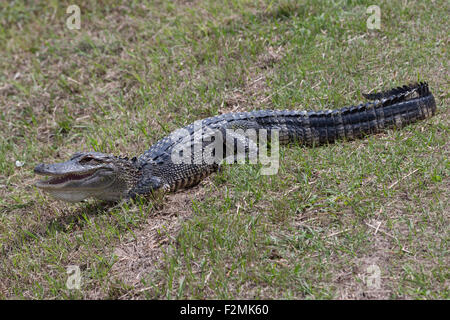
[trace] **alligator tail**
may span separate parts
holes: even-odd
[[[290,140],[296,140],[309,145],[314,145],[333,142],[339,139],[345,139],[350,140],[377,133],[393,127],[403,127],[416,121],[431,117],[436,112],[436,105],[434,97],[430,91],[427,83],[419,83],[396,88],[387,91],[378,93],[366,94],[364,96],[371,101],[363,104],[334,110],[314,112],[314,111],[309,112],[296,119],[301,123],[294,124],[291,128]]]

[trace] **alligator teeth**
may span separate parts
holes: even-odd
[[[77,174],[69,173],[71,174],[67,174],[49,179],[48,181],[45,181],[49,184],[59,184],[72,180],[80,180],[85,178],[91,175],[93,173],[81,174]]]

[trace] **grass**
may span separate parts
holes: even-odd
[[[81,30],[70,30],[65,26],[67,1],[1,3],[0,7],[0,107],[0,252],[0,297],[4,299],[181,299],[272,299],[448,299],[449,178],[448,37],[446,1],[381,2],[381,30],[368,30],[366,25],[368,1],[289,1],[285,0],[183,1],[78,2],[81,10]],[[258,165],[231,165],[194,188],[153,201],[109,205],[94,201],[71,205],[50,199],[33,187],[33,167],[40,162],[61,161],[80,149],[138,156],[164,134],[198,119],[226,112],[269,108],[280,109],[326,109],[357,103],[363,93],[419,80],[428,81],[439,108],[434,118],[361,140],[311,148],[294,145],[281,148],[279,174],[260,177]],[[81,289],[67,289],[68,265],[77,265],[81,271]],[[372,264],[380,271],[380,286],[369,287]]]

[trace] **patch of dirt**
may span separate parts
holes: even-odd
[[[158,264],[169,244],[174,242],[177,235],[184,221],[190,218],[193,214],[192,203],[194,199],[201,201],[205,198],[206,191],[203,183],[202,185],[173,194],[167,196],[164,202],[163,208],[155,211],[144,225],[138,230],[133,230],[133,235],[130,234],[120,245],[113,250],[113,253],[117,259],[110,272],[112,282],[118,281],[134,288],[134,292],[138,291],[144,287],[141,281],[145,276],[153,271]]]
[[[335,280],[338,286],[337,295],[338,299],[348,300],[349,299],[389,299],[392,293],[392,289],[388,284],[392,282],[389,278],[389,270],[387,270],[394,252],[398,249],[395,244],[391,241],[391,235],[383,230],[385,226],[385,221],[373,220],[366,224],[372,237],[370,245],[371,249],[368,254],[362,255],[354,260],[351,268],[349,265],[349,270],[344,270]]]

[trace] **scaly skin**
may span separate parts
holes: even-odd
[[[110,201],[116,201],[122,198],[132,198],[138,195],[147,195],[157,190],[174,191],[195,185],[211,173],[218,169],[221,158],[217,156],[217,162],[205,160],[202,155],[213,142],[223,146],[224,151],[237,156],[238,150],[233,142],[238,141],[244,146],[244,151],[248,153],[253,148],[258,148],[257,143],[244,134],[237,132],[230,137],[227,130],[243,129],[266,130],[269,137],[274,130],[279,133],[279,142],[283,144],[295,141],[310,146],[331,143],[339,139],[350,140],[377,133],[393,127],[403,127],[418,120],[425,119],[434,115],[436,108],[435,100],[426,83],[412,85],[395,88],[385,92],[365,95],[371,101],[360,105],[333,110],[319,111],[263,110],[250,112],[230,113],[208,118],[187,126],[158,141],[138,158],[129,159],[95,152],[77,153],[67,162],[46,165],[42,163],[35,168],[35,173],[43,175],[52,175],[52,179],[39,182],[35,185],[58,199],[73,202],[80,201],[88,197],[93,197]],[[187,162],[177,163],[175,155],[186,155]]]

